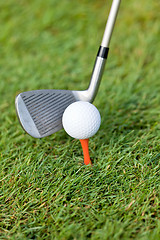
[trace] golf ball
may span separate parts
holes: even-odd
[[[65,130],[71,137],[78,139],[86,139],[92,137],[98,130],[100,126],[101,121],[101,117],[99,112],[97,108],[92,104],[88,102],[81,101],[77,101],[68,106],[64,112],[62,119],[62,123]]]

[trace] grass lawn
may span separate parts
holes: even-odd
[[[113,36],[111,42],[109,56],[99,91],[94,103],[101,113],[102,121],[100,129],[96,135],[90,139],[90,151],[93,167],[84,166],[81,146],[79,141],[71,138],[62,130],[46,138],[40,139],[35,139],[26,134],[19,125],[16,115],[14,104],[15,96],[20,92],[38,89],[60,89],[83,90],[88,86],[96,54],[101,41],[111,1],[99,0],[84,0],[78,1],[70,0],[6,0],[0,2],[0,149],[0,239],[23,240],[35,239],[82,240],[89,239],[114,240],[125,239],[158,240],[160,236],[159,191],[160,178],[159,171],[160,147],[160,43],[159,11],[160,5],[158,0],[153,1],[139,0],[122,1]]]

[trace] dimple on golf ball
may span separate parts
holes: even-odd
[[[86,139],[92,137],[98,130],[100,126],[101,121],[101,117],[99,112],[97,108],[92,104],[88,102],[81,101],[77,101],[68,106],[64,112],[62,119],[62,123],[65,130],[71,137],[78,139]]]

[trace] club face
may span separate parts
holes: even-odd
[[[15,102],[17,114],[21,125],[26,132],[33,137],[38,138],[46,137],[58,131],[62,128],[62,116],[64,111],[69,105],[77,100],[76,96],[72,91],[66,90],[37,90],[33,91],[25,92],[19,94],[16,98]]]

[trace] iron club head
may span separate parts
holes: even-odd
[[[81,91],[59,90],[35,90],[31,91],[25,92],[19,94],[16,98],[15,102],[17,115],[20,123],[23,129],[31,136],[36,138],[40,138],[48,136],[56,132],[62,128],[62,116],[65,109],[72,103],[79,100],[85,100],[85,91]]]

